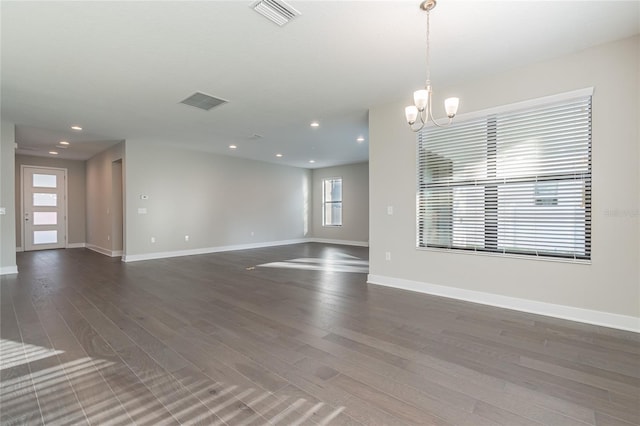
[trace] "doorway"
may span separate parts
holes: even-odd
[[[123,174],[122,159],[112,162],[112,198],[111,202],[112,222],[112,240],[111,244],[112,256],[123,256],[124,240],[124,221],[123,217],[124,213],[124,203],[123,196],[124,192],[123,183]]]
[[[22,182],[22,198],[21,203],[22,231],[23,250],[28,251],[50,249],[65,248],[67,239],[67,170],[65,169],[30,166],[21,166]]]

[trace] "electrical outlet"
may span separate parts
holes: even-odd
[[[184,238],[185,242],[188,242],[190,237],[188,236],[190,235],[185,235]]]
[[[385,259],[386,261],[390,261],[391,259],[391,254],[388,250],[386,253],[385,251]]]
[[[156,242],[156,238],[155,237],[151,237],[151,243],[155,243]]]

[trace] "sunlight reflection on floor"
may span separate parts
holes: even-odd
[[[368,273],[369,267],[369,261],[350,257],[343,259],[309,258],[301,258],[291,259],[284,261],[274,262],[258,265],[258,267],[281,268],[289,269],[312,270],[331,272],[341,272],[364,273]]]
[[[40,347],[33,345],[20,343],[5,339],[0,339],[0,370],[14,367],[25,364],[59,354],[64,352],[58,350]]]
[[[311,401],[297,396],[277,395],[263,389],[247,388],[206,380],[179,385],[179,380],[166,370],[160,369],[134,373],[126,364],[88,357],[84,357],[65,362],[60,359],[52,360],[42,365],[40,361],[66,352],[0,338],[0,371],[3,377],[0,386],[0,404],[2,411],[1,425],[16,425],[34,422],[75,424],[87,422],[101,424],[155,424],[164,421],[193,424],[211,420],[211,412],[219,418],[215,424],[233,424],[240,419],[260,422],[264,420],[273,424],[299,425],[309,421],[312,416],[316,424],[328,424],[343,411],[345,407],[330,407],[322,402]],[[130,397],[121,400],[110,392],[111,385],[105,381],[105,374],[116,374],[122,368],[136,374],[141,381],[129,381],[129,387],[121,386],[117,389]],[[159,418],[155,409],[158,400],[170,412],[169,418]],[[148,391],[131,398],[141,384]],[[210,391],[212,385],[222,388],[214,395]],[[249,419],[243,410],[256,410]]]

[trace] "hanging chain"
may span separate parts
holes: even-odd
[[[427,18],[426,41],[426,71],[427,69],[426,76],[426,85],[430,85],[430,12],[428,9],[426,12]]]

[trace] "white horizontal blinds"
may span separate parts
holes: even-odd
[[[514,111],[500,112],[482,118],[458,123],[449,128],[430,127],[419,133],[418,172],[418,246],[589,259],[591,242],[591,95],[561,102]]]

